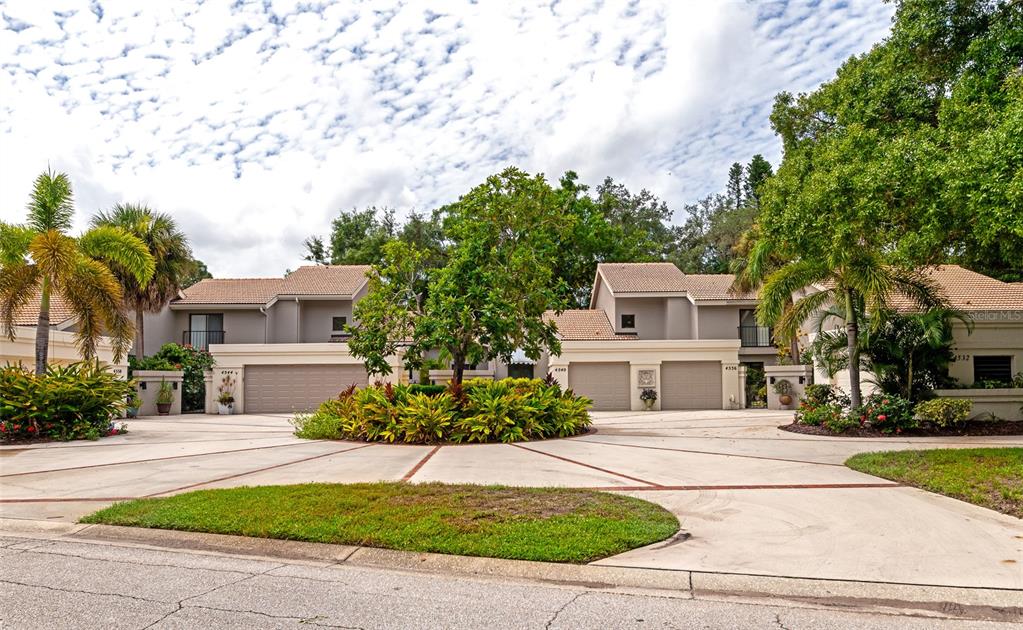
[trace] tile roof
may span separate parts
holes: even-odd
[[[639,293],[680,292],[685,290],[684,283],[684,274],[671,262],[653,262],[651,263],[602,263],[598,265],[598,271],[602,276],[613,293]]]
[[[757,290],[743,293],[732,292],[731,287],[734,281],[734,274],[685,274],[684,279],[685,292],[695,300],[752,300],[757,298]]]
[[[968,270],[957,265],[944,265],[928,269],[926,273],[937,283],[953,307],[965,311],[1023,311],[1023,283],[1008,283]],[[910,300],[903,298],[895,298],[892,305],[899,310],[913,310],[914,306]]]
[[[205,279],[181,291],[183,297],[174,300],[173,304],[265,304],[281,292],[285,282],[284,278],[249,278],[245,279]]]
[[[353,295],[367,280],[366,274],[372,268],[368,265],[319,265],[300,267],[285,277],[286,285],[283,293],[298,295]]]
[[[183,297],[175,300],[174,304],[265,304],[280,295],[307,295],[352,296],[366,281],[366,273],[371,267],[364,265],[302,266],[283,278],[211,279],[205,279],[182,291]]]
[[[38,322],[39,309],[41,298],[41,292],[37,289],[25,306],[17,311],[14,316],[14,324],[18,326],[36,326]],[[69,306],[59,294],[51,293],[49,315],[51,326],[59,325],[73,318],[73,314]]]
[[[607,340],[616,341],[624,341],[637,339],[636,335],[618,334],[614,330],[604,310],[597,309],[576,309],[563,311],[559,315],[552,311],[545,312],[545,320],[554,322],[557,328],[559,337],[564,341]]]
[[[735,294],[730,291],[735,276],[731,274],[684,274],[671,262],[655,262],[653,263],[603,263],[598,265],[598,269],[613,293],[686,293],[694,299],[701,300],[756,299],[756,292]]]

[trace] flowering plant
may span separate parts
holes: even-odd
[[[909,401],[897,395],[880,393],[875,393],[868,397],[858,411],[861,426],[869,425],[885,433],[900,433],[906,429],[915,428],[920,425],[914,417],[913,404]]]
[[[640,395],[640,399],[644,401],[650,400],[651,401],[656,401],[658,397],[656,390],[652,389],[644,389]]]

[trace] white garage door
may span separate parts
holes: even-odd
[[[661,408],[666,410],[679,409],[722,409],[722,368],[720,362],[702,361],[692,361],[690,362],[665,362],[661,364]]]
[[[312,410],[324,401],[335,396],[353,383],[363,387],[369,380],[362,365],[246,365],[244,373],[244,412],[249,413],[264,413]]]
[[[630,383],[629,364],[625,362],[615,363],[570,363],[568,373],[569,386],[576,394],[584,396],[593,400],[592,410],[630,410],[629,381]]]

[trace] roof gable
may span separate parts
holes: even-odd
[[[184,305],[193,304],[242,304],[263,305],[282,295],[334,296],[351,298],[367,281],[366,273],[371,269],[369,265],[320,265],[301,267],[281,278],[205,279],[183,290],[180,298],[174,300],[174,304]]]

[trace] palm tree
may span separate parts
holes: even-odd
[[[143,205],[133,204],[117,204],[110,211],[96,213],[91,222],[93,227],[116,227],[139,238],[146,246],[155,263],[155,271],[148,283],[141,283],[131,271],[118,265],[111,266],[121,284],[125,306],[134,312],[136,340],[134,347],[134,355],[140,359],[144,357],[144,312],[158,313],[177,293],[195,266],[185,234],[179,230],[174,220],[167,214],[156,212]]]
[[[921,310],[948,307],[933,280],[919,270],[905,269],[886,263],[878,253],[867,247],[851,250],[835,246],[824,260],[797,259],[786,263],[767,275],[761,291],[756,317],[763,323],[774,326],[776,331],[786,339],[796,336],[801,325],[833,305],[844,313],[851,403],[854,408],[861,406],[860,357],[861,345],[859,337],[861,313],[886,313],[896,299],[906,299]],[[748,266],[756,268],[766,263],[758,257],[769,256],[773,251],[769,245],[760,248],[759,244],[752,249]],[[871,320],[880,323],[884,318],[878,317]]]
[[[99,337],[105,333],[112,337],[115,359],[120,362],[131,343],[134,329],[122,309],[123,297],[120,285],[111,268],[115,266],[129,271],[142,286],[153,276],[154,262],[143,242],[119,228],[108,226],[92,228],[78,237],[68,236],[74,212],[72,187],[68,175],[47,170],[36,179],[30,196],[27,221],[23,226],[0,223],[0,325],[11,340],[15,337],[14,317],[35,296],[39,296],[39,312],[36,331],[35,355],[37,375],[46,371],[48,355],[50,299],[54,294],[59,295],[77,319],[77,347],[84,358],[94,358]]]
[[[932,390],[943,385],[948,380],[947,367],[953,356],[952,349],[954,324],[958,321],[963,324],[968,332],[972,332],[973,322],[967,313],[953,309],[938,308],[927,311],[912,313],[887,312],[873,316],[881,319],[879,323],[870,322],[864,335],[859,338],[861,350],[861,367],[870,371],[874,376],[872,381],[886,393],[899,395],[913,401],[921,400]],[[844,332],[837,329],[826,329],[826,322],[844,321],[845,314],[832,307],[819,315],[817,325],[818,334],[812,346],[815,359],[831,376],[848,367],[847,345]],[[860,313],[860,321],[864,322],[867,316]]]

